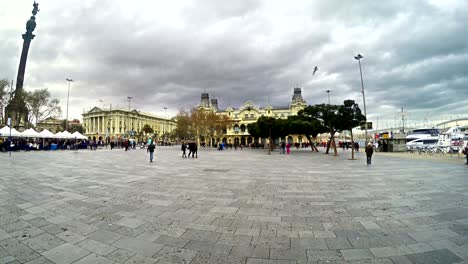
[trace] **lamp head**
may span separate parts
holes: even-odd
[[[359,60],[363,58],[364,57],[360,54],[357,54],[354,58],[357,60]]]

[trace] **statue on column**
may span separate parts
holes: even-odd
[[[39,11],[40,11],[38,8],[38,6],[39,4],[35,2],[34,2],[33,6],[33,10],[32,13],[34,17],[38,12]]]

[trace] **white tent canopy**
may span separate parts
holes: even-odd
[[[45,129],[39,133],[40,137],[43,138],[54,138],[54,134],[48,130],[46,129]]]
[[[12,137],[16,137],[21,136],[21,133],[16,130],[15,128],[11,128],[11,132],[10,129],[10,127],[6,126],[0,129],[0,136],[5,137],[9,137],[11,135]]]
[[[77,131],[76,131],[72,134],[73,138],[80,139],[86,139],[88,138]]]
[[[54,134],[53,138],[58,138],[59,139],[63,138],[62,133],[64,132],[58,132]]]
[[[30,128],[26,130],[22,132],[21,131],[21,136],[24,137],[39,138],[40,136],[41,135],[32,128]]]
[[[61,137],[67,139],[69,139],[74,138],[71,133],[67,132],[69,131],[65,131],[61,133]]]

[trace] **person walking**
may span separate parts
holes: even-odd
[[[194,140],[193,145],[192,159],[193,157],[198,158],[198,154],[197,153],[198,149],[198,145]]]
[[[466,157],[466,165],[468,165],[468,144],[467,144],[464,149],[463,151],[463,155],[464,153]]]
[[[153,143],[154,142],[151,142],[148,147],[147,150],[148,153],[149,151],[150,159],[150,163],[154,162],[153,161],[154,156],[155,146]]]
[[[285,142],[283,141],[280,146],[280,154],[285,154],[285,150],[286,146]]]
[[[371,161],[373,153],[373,147],[371,142],[369,142],[365,148],[366,155],[367,159],[367,166],[370,166],[371,165]]]
[[[182,153],[183,151],[182,156],[182,158],[187,158],[186,153],[186,151],[187,147],[186,142],[183,142],[181,147]]]
[[[286,145],[286,151],[289,156],[291,149],[291,145],[292,144],[288,143]]]

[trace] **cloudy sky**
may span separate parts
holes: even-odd
[[[269,102],[273,105],[284,106],[289,104],[295,85],[302,87],[304,99],[310,104],[326,103],[329,89],[331,104],[340,104],[346,99],[354,99],[362,106],[362,97],[358,62],[353,57],[361,52],[368,117],[370,121],[379,121],[379,127],[397,125],[402,106],[409,122],[421,126],[426,121],[438,121],[449,118],[467,117],[468,109],[468,0],[405,1],[343,0],[311,1],[240,0],[232,1],[203,0],[179,1],[133,0],[42,0],[37,18],[36,38],[32,41],[26,71],[25,90],[48,88],[54,97],[61,100],[64,114],[66,107],[67,85],[66,78],[74,78],[70,94],[69,118],[80,118],[83,111],[97,105],[128,107],[126,96],[133,96],[132,107],[163,116],[165,106],[169,117],[182,109],[188,110],[200,102],[200,93],[205,91],[218,98],[221,109],[229,106],[240,107],[247,99],[262,107]],[[31,14],[33,0],[0,0],[0,78],[16,79],[25,23]],[[315,65],[320,69],[316,74],[312,74]]]

